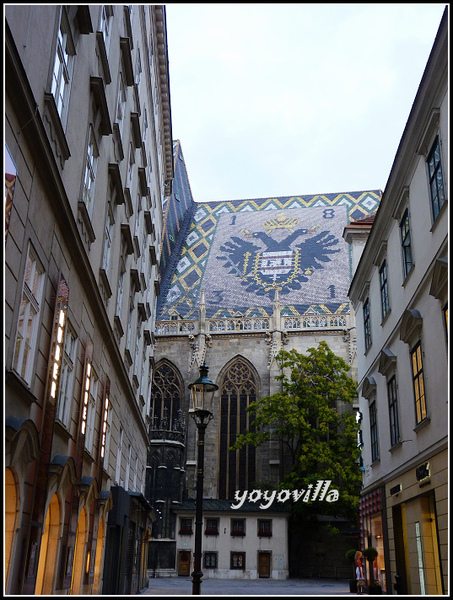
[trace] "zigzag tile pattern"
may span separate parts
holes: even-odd
[[[343,228],[350,222],[376,211],[380,201],[381,191],[376,190],[344,193],[226,201],[194,204],[192,220],[171,274],[167,272],[161,296],[159,320],[165,320],[176,314],[185,319],[197,318],[201,288],[205,290],[207,317],[227,317],[239,314],[247,316],[271,315],[275,288],[279,289],[282,313],[288,315],[344,313],[350,311],[346,293],[351,279],[349,248],[342,238]]]

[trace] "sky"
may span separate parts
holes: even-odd
[[[303,3],[253,4],[190,4],[168,3],[166,7],[173,139],[180,139],[194,200],[198,202],[306,195],[384,189],[444,11],[445,4],[307,4]]]

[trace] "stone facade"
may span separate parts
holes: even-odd
[[[355,219],[366,217],[379,206],[380,192],[375,191],[220,202],[197,204],[192,199],[181,145],[178,140],[175,144],[175,176],[172,196],[168,199],[162,256],[166,256],[161,272],[161,287],[156,324],[155,375],[170,371],[180,390],[179,398],[168,403],[166,417],[179,409],[185,423],[158,425],[162,415],[161,392],[153,387],[155,425],[150,437],[154,459],[149,458],[147,494],[162,506],[161,518],[156,524],[150,557],[162,556],[162,564],[152,558],[153,572],[177,574],[179,554],[191,540],[178,537],[175,516],[170,509],[178,510],[182,499],[195,499],[197,460],[197,430],[189,414],[188,385],[197,379],[200,365],[205,361],[209,368],[209,376],[220,388],[214,399],[213,418],[205,432],[204,497],[221,501],[233,500],[235,490],[252,489],[257,483],[277,486],[288,468],[287,459],[278,443],[274,442],[241,451],[228,451],[238,433],[244,430],[248,417],[244,409],[252,401],[279,391],[279,370],[275,358],[280,349],[295,349],[302,353],[324,341],[356,372],[355,326],[347,295],[356,254],[355,243],[348,245],[343,238],[344,230]],[[156,462],[173,448],[177,434],[184,440],[184,460],[170,463]],[[180,482],[170,501],[163,480]],[[210,576],[219,576],[220,571],[209,570]],[[253,568],[249,576],[257,576],[257,569]]]
[[[158,255],[162,237],[164,195],[171,190],[173,166],[165,13],[163,5],[8,5],[5,9],[5,323],[5,463],[6,501],[5,592],[9,594],[60,594],[135,593],[147,584],[146,550],[155,514],[144,496],[153,355],[152,338],[159,287]]]
[[[448,208],[448,144],[449,140],[448,105],[448,18],[446,10],[443,18],[402,138],[372,229],[351,285],[350,295],[357,317],[358,385],[363,443],[363,486],[360,509],[363,548],[374,545],[380,553],[368,578],[378,580],[387,593],[428,594],[448,594]]]

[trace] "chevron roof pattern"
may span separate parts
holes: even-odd
[[[158,306],[158,320],[168,320],[175,314],[184,319],[197,319],[201,289],[205,291],[207,317],[227,317],[239,314],[247,316],[271,315],[275,289],[279,289],[282,314],[304,314],[308,311],[325,314],[349,312],[347,293],[351,279],[350,248],[342,237],[344,227],[354,221],[376,211],[382,194],[377,190],[343,193],[237,200],[192,204],[192,213],[185,220],[185,226],[179,230],[172,259],[161,274],[161,294]],[[175,161],[175,169],[183,171],[175,174],[171,202],[179,203],[178,199],[190,189],[183,159]]]

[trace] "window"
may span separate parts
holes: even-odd
[[[369,298],[367,298],[364,303],[363,306],[364,333],[365,337],[365,351],[369,348],[371,344],[371,330],[370,311],[370,307]]]
[[[206,520],[206,524],[205,535],[218,535],[219,533],[219,528],[218,530],[219,523],[219,519],[215,518],[209,518]]]
[[[123,296],[125,279],[126,267],[125,259],[126,251],[126,246],[124,242],[122,242],[121,247],[121,252],[119,260],[118,278],[117,291],[117,296],[116,303],[115,314],[121,321],[122,312]]]
[[[65,337],[63,357],[60,380],[57,410],[57,418],[67,427],[69,427],[70,417],[70,409],[73,398],[74,376],[77,351],[77,340],[74,332],[68,323],[66,328]]]
[[[379,459],[378,433],[377,426],[377,412],[376,403],[374,400],[370,405],[369,409],[370,425],[371,454],[372,463],[373,462]]]
[[[395,446],[400,440],[399,435],[398,410],[397,393],[396,378],[394,375],[387,383],[388,400],[389,412],[390,436],[391,446]]]
[[[88,140],[84,179],[82,199],[87,209],[88,214],[91,218],[94,199],[94,190],[98,159],[99,155],[97,145],[93,128],[90,126],[89,138]]]
[[[255,374],[248,362],[239,357],[231,362],[226,371],[220,389],[220,432],[219,455],[219,499],[234,499],[235,490],[248,489],[256,479],[255,447],[247,445],[239,450],[229,450],[236,440],[236,436],[250,427],[253,420],[253,415],[247,411],[248,406],[256,399],[258,387]]]
[[[91,376],[91,379],[87,412],[86,426],[85,441],[85,447],[87,451],[91,453],[93,449],[96,409],[96,403],[98,395],[99,384],[99,380],[93,369]]]
[[[119,440],[117,450],[117,458],[115,474],[115,482],[121,484],[120,476],[121,476],[122,451],[123,443],[124,431],[121,427],[120,431]]]
[[[101,448],[101,457],[106,465],[108,463],[108,459],[111,435],[111,422],[112,418],[110,402],[109,397],[109,383],[107,383],[106,389],[104,394],[102,419],[101,440],[100,444]]]
[[[180,527],[179,534],[182,535],[192,535],[193,533],[193,525],[192,527],[193,520],[190,518],[180,518]]]
[[[127,492],[129,489],[129,485],[130,471],[132,455],[132,445],[130,444],[129,443],[128,447],[126,462],[125,478],[124,487]]]
[[[445,193],[443,181],[441,158],[441,152],[439,139],[437,136],[427,160],[429,177],[429,181],[431,200],[433,219],[436,219],[445,201]]]
[[[413,265],[412,251],[410,229],[409,217],[409,213],[407,209],[406,209],[401,220],[400,224],[401,242],[402,246],[403,268],[404,277],[406,277],[411,269]]]
[[[13,368],[22,378],[29,385],[31,381],[33,363],[37,345],[38,330],[44,285],[44,269],[38,260],[35,252],[31,244],[28,249],[21,302],[16,335],[15,349],[13,361]]]
[[[114,226],[115,222],[114,215],[114,210],[113,206],[111,202],[109,202],[108,205],[107,217],[106,218],[104,236],[104,244],[102,262],[102,268],[108,276],[110,267],[111,247],[112,249],[113,240]]]
[[[268,519],[258,519],[258,536],[261,537],[271,537],[272,535],[272,520]]]
[[[384,320],[390,310],[389,299],[388,286],[387,267],[387,263],[385,259],[379,271],[380,291],[381,297],[381,301],[382,317]]]
[[[231,536],[245,536],[245,519],[232,519],[231,522]]]
[[[218,566],[218,553],[216,552],[204,552],[203,555],[203,564],[204,568],[217,568]]]
[[[101,8],[101,13],[100,30],[103,35],[106,51],[108,54],[110,39],[111,25],[113,13],[112,12],[112,7],[104,4]]]
[[[181,412],[181,401],[185,395],[184,387],[182,379],[178,371],[171,365],[164,361],[157,364],[154,374],[151,396],[152,407],[151,422],[151,429],[156,430],[161,429],[169,431],[183,431],[183,418]]]
[[[73,67],[73,61],[75,53],[69,26],[64,8],[63,10],[58,35],[51,87],[51,92],[54,97],[58,113],[64,125],[67,117],[71,80]]]
[[[419,342],[411,352],[412,371],[415,402],[416,424],[421,423],[427,416],[426,401],[424,385],[423,365],[422,356],[421,343]]]
[[[123,126],[125,120],[125,116],[127,93],[127,88],[124,76],[121,71],[119,74],[119,85],[117,101],[116,122],[119,128],[120,134],[122,134]]]
[[[245,560],[246,556],[244,552],[231,552],[230,555],[230,568],[233,569],[245,570]]]
[[[129,308],[127,320],[126,346],[127,352],[128,350],[130,357],[131,362],[132,360],[132,356],[131,352],[132,348],[132,340],[133,322],[136,311],[135,310],[135,284],[131,282],[131,287],[129,299]]]

